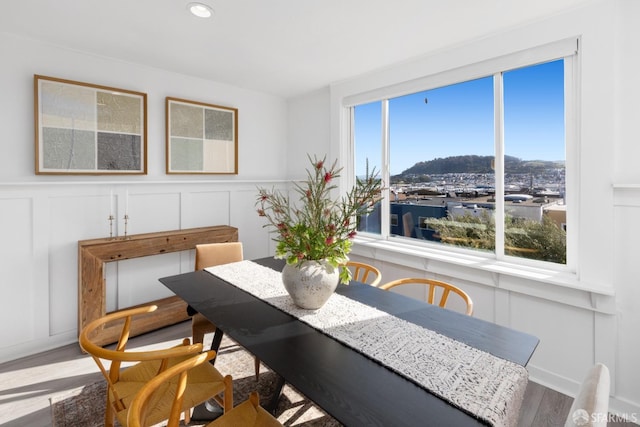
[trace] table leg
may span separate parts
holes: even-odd
[[[195,407],[194,408],[191,418],[195,421],[212,421],[224,414],[222,409],[213,399]],[[216,351],[216,357],[210,360],[210,364],[214,365],[224,332],[220,328],[216,328],[214,334],[210,349]]]
[[[216,357],[210,360],[210,364],[215,364],[215,361],[217,357],[217,353],[219,349],[224,333],[220,328],[216,327],[210,350],[212,350],[216,351]]]
[[[209,422],[214,420],[223,415],[223,410],[212,398],[211,400],[194,407],[192,412],[191,419],[192,421]]]
[[[277,408],[279,399],[282,393],[283,388],[285,383],[285,379],[280,375],[276,373],[277,379],[275,387],[274,392],[270,400],[267,404],[264,409],[271,413],[271,414],[276,415]]]

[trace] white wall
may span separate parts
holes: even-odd
[[[573,36],[580,36],[582,76],[581,105],[580,187],[585,195],[579,202],[579,279],[570,287],[553,277],[533,279],[520,276],[514,271],[490,271],[451,257],[428,257],[412,251],[386,251],[362,244],[355,248],[354,257],[369,261],[381,268],[386,279],[419,274],[455,281],[470,291],[476,302],[476,316],[534,334],[542,340],[529,366],[532,379],[571,394],[589,366],[597,360],[606,363],[612,370],[612,408],[623,413],[640,413],[640,341],[637,337],[640,315],[635,307],[640,295],[635,256],[640,230],[636,225],[640,214],[640,180],[638,132],[640,59],[636,53],[640,34],[637,25],[640,8],[636,0],[598,0],[582,9],[399,65],[288,101],[251,91],[0,34],[0,115],[2,128],[0,166],[0,232],[4,243],[0,248],[0,324],[12,326],[0,329],[0,362],[76,341],[77,240],[107,236],[108,195],[112,190],[118,198],[118,234],[122,234],[123,198],[128,190],[132,233],[220,224],[238,226],[247,257],[267,256],[273,247],[254,215],[255,185],[276,186],[281,179],[303,176],[307,153],[340,157],[345,154],[339,144],[340,118],[335,109],[341,91],[363,91]],[[104,177],[35,176],[33,172],[33,73],[147,92],[148,96],[148,176]],[[174,96],[239,108],[240,175],[203,177],[164,175],[164,96]],[[155,278],[192,268],[190,253],[110,267],[107,272],[107,283],[133,281],[146,293],[162,292]],[[140,297],[140,289],[125,285],[118,295],[123,305]],[[614,287],[615,299],[588,289]]]
[[[125,197],[128,193],[129,216],[128,233],[132,234],[224,224],[237,227],[248,259],[273,253],[270,240],[257,217],[254,207],[257,185],[272,186],[287,178],[287,105],[285,100],[274,96],[134,64],[61,48],[44,43],[0,33],[0,129],[0,235],[3,239],[0,251],[0,345],[0,362],[77,341],[77,241],[108,236],[109,195],[112,191],[117,200],[115,232],[122,237]],[[34,74],[44,75],[148,93],[148,174],[139,176],[51,176],[34,174]],[[164,99],[168,96],[239,108],[239,175],[165,175]],[[107,264],[108,310],[148,301],[168,294],[157,278],[193,269],[192,252],[178,253]]]
[[[305,170],[310,164],[306,155],[321,157],[326,155],[328,163],[336,160],[336,155],[330,152],[330,122],[328,112],[329,89],[328,87],[289,101],[288,128],[288,156],[289,162],[288,167],[289,175],[293,177],[302,178],[306,176]],[[307,128],[307,123],[312,123],[311,127]]]
[[[285,100],[270,95],[139,65],[73,51],[0,33],[0,56],[3,65],[0,69],[0,90],[3,95],[0,104],[3,132],[2,140],[3,148],[9,149],[11,154],[0,157],[0,182],[13,182],[88,181],[105,182],[109,177],[78,177],[36,176],[33,172],[34,129],[33,122],[33,75],[38,74],[148,93],[148,176],[134,178],[136,182],[140,181],[165,180],[165,137],[164,104],[166,95],[225,106],[239,108],[239,175],[208,179],[251,179],[282,178],[287,165],[286,152],[287,137]],[[193,180],[193,175],[172,175],[171,180]],[[123,177],[120,181],[129,181],[134,179]]]
[[[349,151],[339,143],[342,130],[340,107],[343,97],[368,91],[571,37],[580,37],[580,61],[581,65],[579,175],[581,197],[579,201],[579,257],[576,275],[569,279],[547,274],[527,275],[515,269],[488,267],[477,260],[396,247],[394,251],[363,241],[355,247],[352,258],[372,263],[382,270],[383,281],[416,275],[454,281],[473,295],[476,306],[475,316],[533,334],[541,341],[528,367],[532,379],[568,394],[574,394],[588,368],[597,361],[609,365],[612,375],[611,410],[640,419],[640,372],[637,368],[640,352],[638,336],[640,313],[636,308],[640,295],[636,255],[640,234],[637,224],[640,213],[640,180],[638,132],[640,112],[639,95],[640,56],[636,55],[640,32],[637,27],[640,5],[634,0],[599,0],[579,9],[481,40],[475,41],[333,85],[329,99],[319,99],[317,94],[295,100],[296,109],[303,109],[306,100],[309,109],[317,110],[319,101],[323,102],[331,123],[331,144],[328,151],[348,159]],[[291,132],[325,132],[326,118],[314,114],[290,123]]]

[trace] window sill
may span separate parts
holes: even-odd
[[[581,281],[577,275],[572,273],[521,265],[466,253],[462,253],[395,241],[388,241],[360,235],[355,238],[352,254],[384,262],[388,262],[476,283],[506,290],[556,301],[561,297],[563,303],[605,313],[615,313],[615,291],[612,285],[593,284]]]

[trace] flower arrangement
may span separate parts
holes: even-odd
[[[341,168],[336,168],[337,160],[328,168],[324,159],[319,160],[308,155],[312,168],[307,170],[307,180],[302,183],[294,183],[295,190],[299,195],[299,203],[292,205],[288,197],[276,190],[269,191],[260,187],[257,202],[259,216],[267,218],[266,227],[272,227],[277,236],[274,240],[277,244],[275,257],[286,260],[287,264],[294,265],[310,260],[325,260],[336,269],[349,260],[347,254],[351,251],[352,241],[357,232],[357,223],[359,216],[370,213],[373,209],[375,203],[381,196],[382,185],[375,168],[369,173],[368,162],[365,177],[356,179],[356,185],[344,196],[338,199],[332,198],[331,192],[337,188],[333,181],[340,176]],[[351,272],[346,267],[340,270],[340,281],[347,284],[351,278]]]

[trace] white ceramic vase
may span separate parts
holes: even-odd
[[[284,286],[287,291],[296,305],[301,308],[314,310],[322,307],[334,292],[339,282],[339,269],[332,266],[324,260],[317,261],[304,261],[294,266],[286,264],[282,272],[282,278]]]

